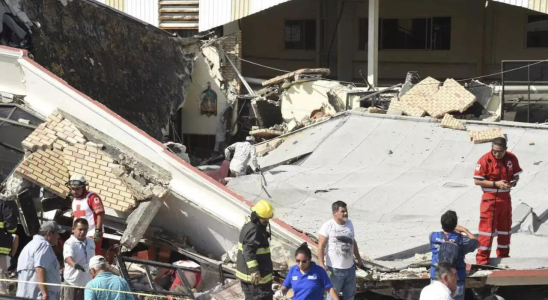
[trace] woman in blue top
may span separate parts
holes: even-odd
[[[289,271],[285,280],[281,288],[276,294],[275,296],[285,295],[289,289],[293,289],[293,300],[324,300],[324,291],[328,292],[333,300],[340,300],[331,283],[328,275],[326,271],[311,261],[312,255],[307,243],[303,243],[295,252],[296,264]]]

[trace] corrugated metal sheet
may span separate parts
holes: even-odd
[[[242,18],[285,2],[292,1],[290,0],[200,0],[200,12],[199,31],[205,31],[231,22]]]
[[[125,6],[127,14],[158,27],[159,25],[158,10],[159,12],[159,4],[157,0],[126,0]]]
[[[543,13],[548,13],[548,0],[493,0],[495,1],[521,7],[528,8],[528,9]]]
[[[126,0],[106,0],[106,4],[121,11],[124,11],[125,13],[125,4]]]
[[[159,27],[163,29],[198,29],[199,25],[199,19],[200,1],[196,0],[161,0],[159,3]]]

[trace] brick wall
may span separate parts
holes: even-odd
[[[224,50],[228,55],[230,59],[234,64],[237,68],[241,74],[242,67],[240,58],[242,58],[242,35],[241,31],[237,31],[237,32],[231,35],[224,36],[224,38],[221,43],[221,45]],[[232,66],[227,60],[225,66],[221,66],[221,72],[224,79],[228,82],[235,80],[238,85],[238,90],[240,82],[237,75]]]

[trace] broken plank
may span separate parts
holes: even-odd
[[[281,75],[263,82],[262,83],[263,86],[267,86],[281,83],[286,79],[292,78],[296,75],[305,74],[320,74],[326,76],[330,74],[330,70],[325,68],[315,68],[313,69],[302,69]]]

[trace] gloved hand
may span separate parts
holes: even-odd
[[[101,230],[96,229],[95,232],[94,236],[93,237],[94,242],[99,242],[102,237],[103,234]]]
[[[82,268],[84,267],[78,264],[74,264],[73,267],[75,269],[85,273],[86,272],[84,268]]]
[[[255,271],[257,272],[252,272],[250,276],[251,278],[251,283],[256,284],[254,285],[258,285],[260,282],[261,276],[259,272],[260,271]]]
[[[284,297],[283,291],[280,289],[276,291],[273,297],[275,299],[279,299]]]

